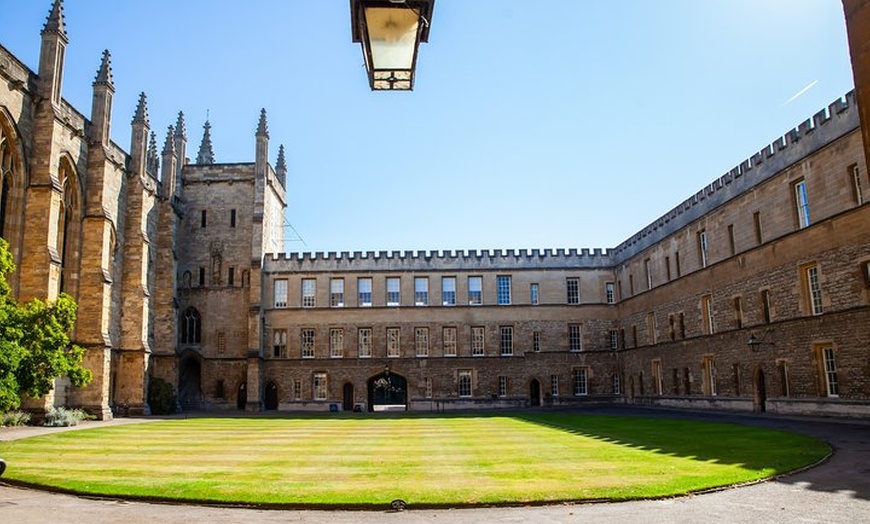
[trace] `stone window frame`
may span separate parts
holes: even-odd
[[[819,264],[815,262],[803,264],[800,268],[800,278],[802,283],[803,299],[808,314],[815,316],[823,314],[825,309],[824,307],[821,282],[821,273]]]
[[[530,305],[539,305],[540,302],[539,283],[530,283]]]
[[[512,301],[511,284],[511,275],[497,275],[496,279],[497,289],[497,305],[510,305]]]
[[[445,276],[441,278],[442,286],[442,306],[456,306],[456,276]]]
[[[388,327],[386,330],[386,356],[389,358],[401,358],[401,329],[398,327]]]
[[[812,224],[808,191],[806,185],[806,181],[803,177],[792,183],[792,188],[793,208],[795,212],[797,228],[802,230]]]
[[[444,326],[442,329],[442,334],[443,356],[448,357],[455,357],[458,353],[458,330],[456,326]]]
[[[399,307],[401,304],[401,277],[386,277],[385,281],[386,299],[386,303],[388,307]]]
[[[415,341],[415,357],[429,357],[429,348],[430,344],[429,331],[428,327],[414,327]]]
[[[281,358],[286,357],[287,343],[287,329],[277,328],[272,330],[273,351],[271,356],[274,358]]]
[[[301,308],[316,308],[316,293],[317,283],[315,278],[303,278],[301,281],[300,291],[301,295]]]
[[[312,388],[313,400],[318,401],[324,401],[328,399],[328,373],[324,372],[314,372],[312,375]]]
[[[311,359],[315,358],[316,342],[316,330],[313,328],[303,328],[300,332],[300,340],[301,358],[306,359]]]
[[[569,305],[579,305],[581,300],[580,287],[580,277],[568,277],[566,280],[566,303]]]
[[[471,276],[468,276],[468,304],[474,306],[483,305],[483,293],[482,276],[475,275]]]
[[[370,277],[361,277],[357,279],[358,287],[358,307],[371,307],[373,304],[373,279]]]
[[[429,306],[429,277],[414,277],[414,302],[415,306]]]
[[[481,357],[485,355],[485,327],[481,326],[471,326],[471,342],[470,346],[471,350],[471,356],[476,357]]]
[[[583,351],[583,343],[582,324],[578,323],[570,323],[567,328],[568,350],[571,352],[579,352]]]
[[[820,382],[821,391],[822,395],[831,398],[838,398],[840,395],[840,384],[838,367],[837,362],[837,352],[833,343],[817,343],[815,347],[819,364]]]
[[[497,391],[497,395],[499,398],[503,398],[507,396],[507,377],[503,375],[498,375]]]
[[[278,309],[283,309],[288,307],[288,294],[289,284],[287,278],[278,278],[273,281],[273,306]]]
[[[371,327],[362,327],[358,329],[358,358],[371,358],[373,345],[372,337],[373,331]]]
[[[457,393],[460,398],[471,398],[473,395],[473,374],[471,370],[467,369],[462,369],[457,371]]]
[[[513,345],[513,326],[507,325],[499,326],[499,344],[500,356],[514,356]]]
[[[573,388],[573,393],[575,397],[586,396],[589,394],[588,385],[588,367],[576,367],[572,370]]]
[[[344,299],[345,295],[344,290],[344,278],[338,277],[330,279],[330,307],[337,308],[344,307],[345,303]]]
[[[330,358],[336,359],[337,358],[344,358],[344,332],[343,328],[330,328],[329,333],[329,352]]]

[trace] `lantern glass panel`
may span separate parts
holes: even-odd
[[[420,17],[414,9],[373,7],[364,9],[369,39],[373,70],[380,70],[411,69],[413,64]]]

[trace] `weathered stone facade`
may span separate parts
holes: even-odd
[[[207,121],[195,163],[187,159],[187,132],[183,114],[169,127],[160,154],[142,94],[132,122],[129,153],[108,139],[114,89],[108,51],[99,63],[89,118],[61,100],[63,59],[67,43],[61,1],[55,0],[43,31],[40,64],[35,73],[0,46],[0,234],[9,241],[19,271],[9,277],[19,299],[71,294],[81,305],[74,340],[88,349],[85,363],[96,375],[93,385],[74,391],[59,382],[54,395],[31,404],[36,409],[63,403],[84,407],[106,419],[114,409],[147,414],[148,380],[163,378],[177,388],[181,409],[246,410],[408,409],[437,410],[555,405],[590,401],[858,416],[870,416],[870,179],[867,172],[868,100],[868,1],[844,1],[858,87],[611,250],[580,250],[283,254],[283,222],[288,182],[282,147],[274,167],[268,162],[269,136],[264,110],[253,137],[254,163],[216,164]]]

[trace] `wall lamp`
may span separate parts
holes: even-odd
[[[413,86],[419,43],[428,41],[429,31],[435,0],[350,0],[352,31],[353,42],[361,44],[370,86],[372,90],[412,90]]]
[[[766,341],[767,337],[771,332],[771,330],[766,330],[760,340],[755,334],[751,334],[747,344],[752,352],[758,352],[764,345],[771,346],[775,346],[775,343]]]

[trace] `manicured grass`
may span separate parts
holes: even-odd
[[[828,445],[806,436],[744,426],[655,418],[591,416],[561,412],[481,416],[322,416],[283,418],[208,418],[165,421],[73,431],[0,444],[0,454],[9,464],[4,479],[91,494],[259,504],[361,506],[383,505],[398,497],[413,505],[452,505],[602,499],[622,500],[673,495],[765,478],[813,463],[829,453]]]

